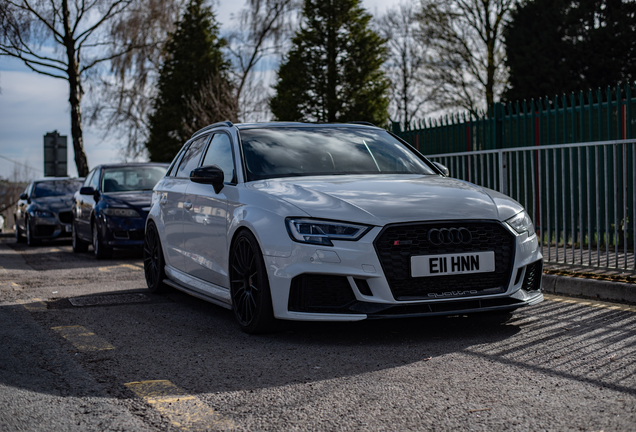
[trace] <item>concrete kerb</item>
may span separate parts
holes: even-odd
[[[595,299],[636,304],[636,284],[584,278],[568,276],[563,276],[547,274],[543,274],[542,279],[542,288],[545,293],[579,297],[585,297]]]

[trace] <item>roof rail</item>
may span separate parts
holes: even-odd
[[[349,121],[351,122],[346,122],[350,124],[355,124],[371,126],[377,127],[377,126],[370,122],[362,121]]]
[[[234,125],[233,124],[232,122],[228,120],[229,121],[218,122],[207,126],[195,132],[192,136],[193,137],[207,130],[222,126],[226,126],[230,127]]]

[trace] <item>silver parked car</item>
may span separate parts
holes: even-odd
[[[146,225],[144,265],[148,287],[155,292],[171,286],[232,310],[242,330],[251,333],[270,331],[276,320],[349,321],[379,318],[486,312],[507,312],[542,301],[541,285],[542,257],[532,221],[520,204],[501,193],[445,176],[445,169],[432,163],[413,148],[382,128],[358,124],[313,124],[289,123],[239,124],[218,123],[196,133],[175,158],[165,177],[156,185]]]

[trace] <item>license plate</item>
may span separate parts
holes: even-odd
[[[486,252],[480,252],[436,255],[416,256],[411,256],[411,277],[417,277],[442,276],[460,274],[469,274],[491,272],[495,271],[495,254],[493,250]]]
[[[72,227],[70,225],[66,225],[64,228],[67,233],[72,231]]]

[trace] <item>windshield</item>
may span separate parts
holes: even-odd
[[[158,166],[136,166],[130,167],[105,168],[102,180],[102,191],[106,193],[136,191],[152,190],[153,188],[164,175],[168,167]]]
[[[73,194],[75,192],[82,186],[82,181],[78,179],[68,179],[64,180],[48,181],[36,183],[33,192],[32,198],[38,198],[60,196]]]
[[[359,174],[436,174],[426,163],[386,131],[362,128],[346,127],[275,127],[259,129],[247,129],[240,132],[247,173],[247,180],[251,181],[271,178],[297,176]]]

